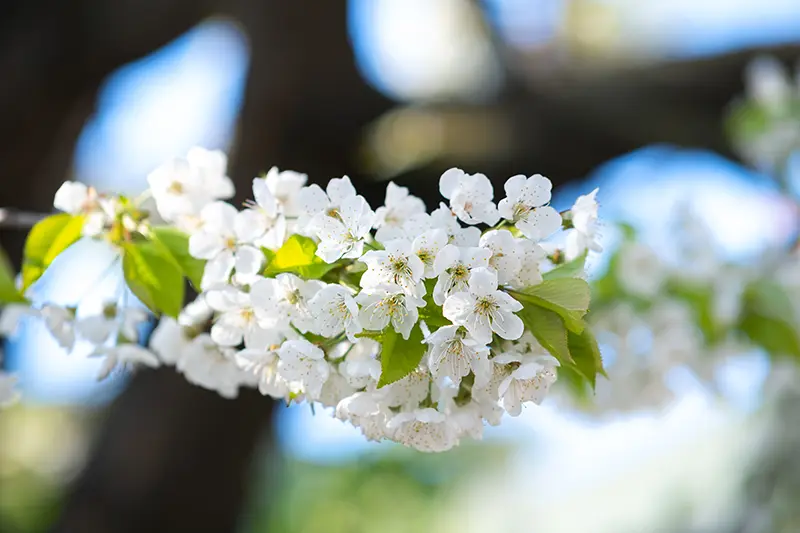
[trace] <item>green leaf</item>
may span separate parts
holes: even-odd
[[[549,271],[543,274],[543,280],[550,280],[564,278],[573,278],[580,277],[584,272],[585,263],[588,252],[585,252],[571,261],[564,263]]]
[[[585,328],[582,318],[587,312],[590,300],[591,290],[586,280],[575,278],[558,278],[556,279],[546,280],[539,284],[524,289],[520,291],[510,291],[511,295],[524,303],[533,304],[557,313],[563,320],[568,329],[578,334]]]
[[[16,276],[13,267],[4,250],[0,249],[0,303],[21,303],[27,300],[21,295],[17,289],[15,280]]]
[[[749,285],[746,289],[743,296],[743,307],[740,320],[739,327],[753,342],[759,345],[773,356],[792,356],[800,359],[800,338],[794,326],[795,322],[795,313],[791,302],[785,291],[778,284],[768,280],[759,280]]]
[[[597,342],[589,328],[587,326],[580,335],[568,331],[568,345],[570,353],[575,363],[575,367],[580,374],[584,376],[594,390],[596,383],[596,377],[598,373],[607,377],[603,367],[601,355]]]
[[[189,237],[184,233],[174,228],[165,226],[156,226],[152,228],[154,237],[167,249],[182,271],[184,276],[191,282],[195,289],[199,290],[205,266],[205,261],[196,258],[190,255],[189,250]]]
[[[391,325],[384,329],[381,338],[381,349],[380,356],[382,369],[378,387],[382,387],[400,380],[416,369],[427,349],[427,345],[423,344],[423,336],[419,326],[415,325],[411,332],[408,340],[404,340]]]
[[[795,358],[800,358],[800,341],[794,327],[782,320],[767,317],[751,312],[746,312],[740,321],[739,328],[749,337],[751,341],[760,346],[772,356],[777,357],[791,356]]]
[[[274,276],[280,273],[289,272],[297,275],[305,279],[320,279],[329,271],[339,266],[338,262],[329,264],[324,261],[315,254],[317,246],[312,239],[298,235],[292,235],[276,253],[267,255],[268,263],[264,271],[264,276]]]
[[[527,329],[531,331],[540,344],[563,365],[574,364],[568,345],[567,331],[563,320],[558,314],[550,310],[534,305],[527,305],[518,314]]]
[[[35,224],[28,235],[24,249],[22,269],[22,282],[21,293],[25,292],[31,285],[41,277],[57,256],[74,243],[81,238],[84,221],[84,217],[62,213],[47,217]]]
[[[145,241],[140,242],[130,242],[123,244],[123,270],[126,283],[139,300],[156,314],[163,313],[174,318],[178,316],[183,304],[185,287],[181,270],[177,263],[161,243]]]

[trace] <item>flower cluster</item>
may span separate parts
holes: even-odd
[[[581,364],[580,372],[591,384],[602,367],[593,337],[581,319],[589,304],[582,265],[564,263],[599,248],[596,241],[597,205],[592,192],[563,215],[550,206],[551,182],[541,175],[511,177],[505,184],[505,197],[495,204],[492,182],[485,176],[451,168],[440,177],[440,192],[446,200],[431,212],[405,188],[389,182],[384,205],[374,210],[346,176],[331,180],[325,188],[307,182],[307,175],[275,168],[252,181],[253,197],[240,211],[225,200],[234,194],[223,153],[193,148],[188,155],[161,166],[147,177],[156,213],[148,213],[140,200],[103,196],[77,183],[66,182],[56,195],[56,207],[83,221],[82,235],[101,236],[120,251],[127,287],[153,312],[164,313],[145,346],[139,333],[148,316],[141,308],[109,303],[100,314],[78,317],[75,309],[49,305],[24,311],[41,317],[62,345],[71,348],[76,335],[97,345],[94,354],[105,357],[101,378],[120,364],[172,365],[191,382],[232,399],[241,387],[255,387],[263,394],[289,402],[318,402],[361,430],[369,440],[389,439],[423,451],[447,451],[463,437],[480,438],[485,423],[498,424],[504,412],[516,417],[526,402],[540,403],[556,378],[557,366]],[[548,239],[564,226],[569,232],[569,252],[558,251]],[[183,277],[199,291],[197,299],[183,308]],[[549,322],[540,332],[539,319]]]

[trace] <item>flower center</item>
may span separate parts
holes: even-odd
[[[178,195],[182,194],[184,191],[184,185],[177,181],[173,181],[170,185],[167,190],[170,193]]]
[[[225,241],[225,246],[226,248],[231,250],[235,249],[236,245],[236,239],[232,237],[228,237]]]
[[[389,255],[389,269],[392,274],[393,282],[400,285],[401,280],[411,278],[412,273],[408,263],[408,258],[403,256],[397,256]]]
[[[456,280],[460,281],[466,279],[469,274],[469,269],[463,264],[459,262],[451,271],[452,277]]]
[[[300,295],[299,290],[293,290],[287,292],[286,297],[287,302],[292,305],[296,305],[300,300]]]
[[[331,207],[326,210],[325,214],[329,217],[333,218],[343,223],[341,215],[338,209],[334,207]]]
[[[425,264],[428,265],[432,263],[434,259],[432,252],[428,249],[420,249],[417,253],[418,258]]]
[[[478,299],[475,305],[475,313],[486,316],[491,316],[498,306],[494,298],[488,296]]]
[[[515,220],[525,219],[533,209],[531,207],[521,202],[518,202],[514,204],[512,212]]]

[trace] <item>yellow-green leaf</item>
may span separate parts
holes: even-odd
[[[182,273],[177,263],[160,243],[145,241],[124,243],[123,248],[123,272],[127,284],[136,297],[152,311],[157,314],[162,313],[172,317],[177,317],[183,305],[185,287]]]
[[[316,255],[317,245],[312,239],[298,235],[292,235],[281,248],[272,254],[267,254],[268,263],[264,271],[264,276],[274,276],[280,273],[289,272],[297,275],[305,279],[320,279],[328,272],[339,265],[335,263],[328,264]]]
[[[605,376],[605,370],[603,369],[602,360],[598,345],[592,333],[587,326],[580,335],[568,331],[568,346],[577,370],[589,383],[594,390],[596,382],[596,377],[598,373]]]
[[[587,252],[585,252],[571,261],[562,264],[543,274],[543,280],[550,280],[564,278],[573,278],[580,277],[584,272]]]
[[[590,298],[590,287],[584,279],[568,278],[548,279],[537,285],[532,286],[519,291],[509,291],[512,296],[527,306],[533,305],[541,307],[557,313],[563,320],[567,328],[574,333],[582,333],[584,326],[582,319],[588,309]]]
[[[196,289],[200,288],[202,278],[205,266],[205,261],[196,258],[190,255],[189,250],[189,236],[178,229],[166,226],[156,226],[152,228],[154,237],[167,249],[182,270],[183,274],[191,283]]]
[[[4,251],[0,248],[0,303],[19,303],[27,301],[17,290],[15,279],[15,273],[12,265]]]
[[[567,330],[563,320],[556,312],[534,305],[526,305],[523,310],[518,313],[524,324],[526,329],[530,330],[541,345],[563,365],[574,364],[568,347]]]
[[[84,221],[84,217],[62,213],[47,217],[35,224],[28,235],[24,249],[22,269],[22,283],[21,292],[23,293],[42,276],[59,254],[81,238]]]
[[[407,341],[389,325],[383,332],[380,338],[381,348],[380,356],[382,369],[378,387],[384,386],[400,380],[416,369],[426,351],[427,347],[423,342],[423,336],[419,326],[415,325],[410,334]]]

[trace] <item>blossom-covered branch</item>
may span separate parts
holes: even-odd
[[[306,175],[274,168],[253,180],[253,198],[241,211],[225,201],[234,195],[224,153],[195,148],[184,157],[165,163],[148,176],[149,189],[138,198],[103,194],[78,182],[66,182],[56,194],[54,205],[62,212],[38,222],[29,233],[19,284],[6,272],[1,288],[8,333],[17,314],[38,315],[62,346],[70,350],[78,337],[94,344],[94,355],[103,358],[100,379],[123,365],[172,365],[191,382],[233,399],[241,387],[256,387],[264,394],[290,402],[316,402],[333,409],[335,416],[359,427],[368,439],[391,439],[423,451],[444,451],[465,438],[480,438],[485,423],[498,424],[504,412],[516,417],[526,402],[539,403],[555,380],[558,366],[594,386],[597,373],[603,372],[598,346],[583,319],[590,302],[582,264],[589,250],[598,250],[596,191],[582,198],[563,216],[550,206],[551,182],[541,175],[512,177],[505,183],[505,196],[495,205],[493,185],[486,176],[451,168],[440,177],[440,193],[447,200],[431,211],[405,188],[388,183],[385,204],[374,211],[346,176],[331,180],[325,188],[306,184]],[[145,308],[121,296],[93,314],[51,304],[30,307],[24,296],[60,254],[82,237],[106,241],[118,253],[126,287]],[[161,319],[146,344],[140,325],[154,315]],[[565,227],[568,247],[560,251],[550,238]],[[186,281],[200,294],[184,308]]]

